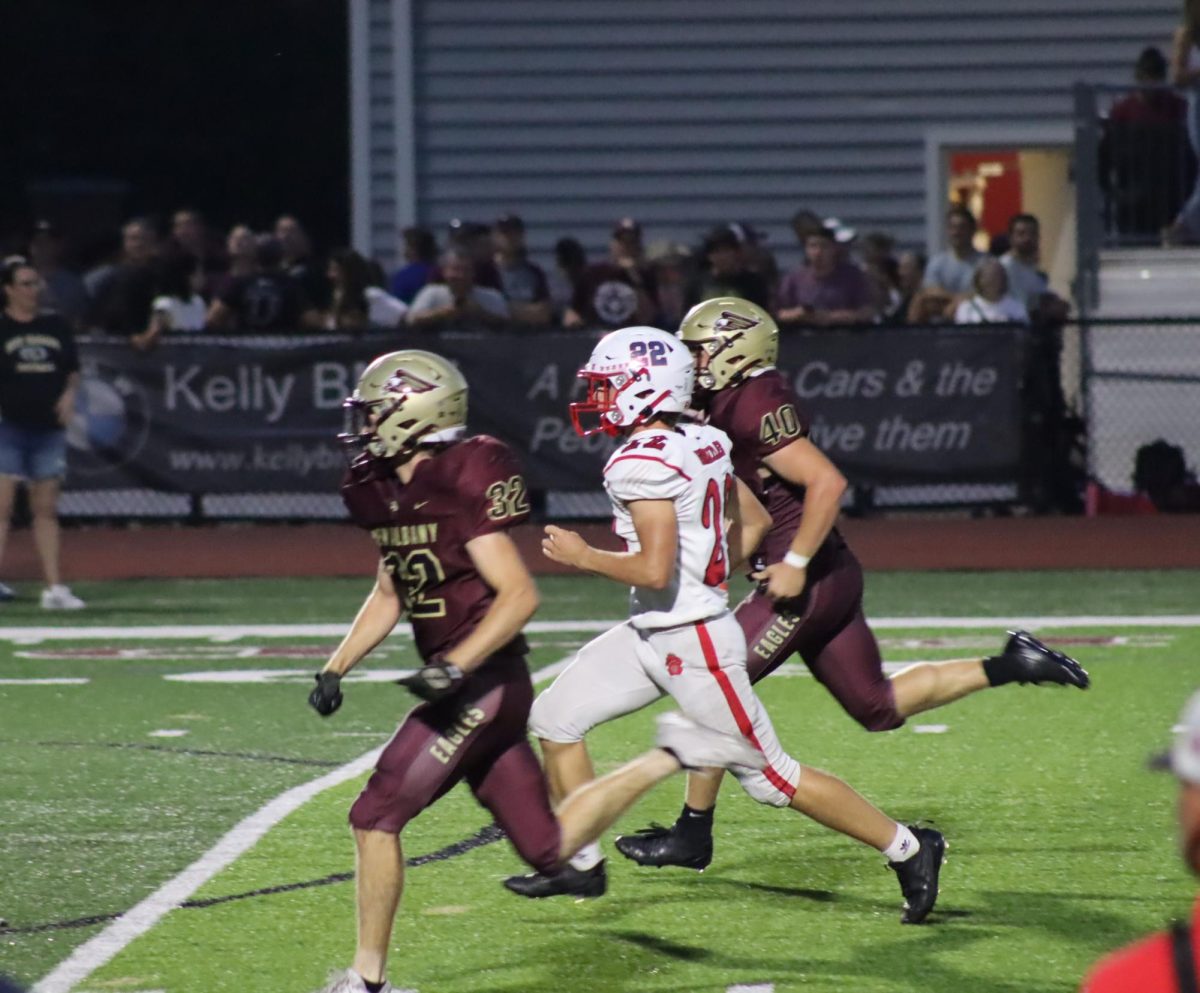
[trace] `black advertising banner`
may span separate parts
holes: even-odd
[[[334,492],[345,465],[336,437],[342,421],[341,404],[375,349],[339,340],[271,347],[263,341],[231,344],[187,339],[167,341],[151,353],[134,352],[125,341],[81,341],[80,346],[82,380],[77,421],[69,432],[68,491],[135,488],[184,493],[274,492]]]
[[[150,354],[134,352],[125,341],[83,340],[80,348],[84,377],[77,418],[71,429],[68,490],[141,489],[190,494],[335,492],[345,463],[336,438],[342,423],[341,405],[367,363],[377,354],[405,347],[429,348],[457,362],[470,384],[470,430],[503,438],[522,455],[531,489],[596,490],[613,439],[575,435],[566,406],[577,394],[576,372],[597,340],[591,335],[562,333],[244,340],[194,338],[168,341]],[[779,365],[787,373],[811,419],[811,437],[857,483],[971,482],[1015,478],[1020,455],[1020,330],[976,326],[968,329],[891,329],[784,334]]]
[[[810,437],[855,484],[961,483],[1016,479],[1021,455],[1021,383],[1024,328],[978,325],[961,327],[873,329],[782,336],[779,367],[787,373],[810,418]]]

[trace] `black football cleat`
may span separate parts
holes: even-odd
[[[676,866],[702,871],[712,862],[713,844],[711,834],[701,833],[699,837],[688,837],[675,826],[668,828],[656,824],[631,834],[617,837],[614,845],[621,854],[643,866],[657,867]]]
[[[1090,685],[1090,678],[1086,670],[1073,658],[1051,649],[1026,631],[1012,631],[1002,653],[1005,659],[1012,663],[1017,673],[1016,680],[1022,684],[1031,683],[1037,684],[1050,683],[1075,686],[1086,690]]]
[[[931,828],[909,826],[920,843],[920,848],[916,855],[903,862],[889,862],[888,866],[897,874],[905,901],[901,922],[905,924],[919,924],[926,918],[937,900],[940,869],[945,857],[946,844],[942,834]]]
[[[560,871],[552,875],[543,874],[538,872],[506,878],[503,883],[506,888],[515,893],[533,899],[562,895],[571,896],[578,900],[603,896],[606,890],[606,861],[602,860],[589,870],[578,870],[568,864]]]

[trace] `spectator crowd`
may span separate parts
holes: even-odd
[[[522,217],[509,212],[488,223],[453,220],[441,235],[419,225],[403,230],[402,263],[391,273],[350,247],[317,253],[300,219],[284,214],[264,233],[239,223],[225,232],[215,231],[197,209],[179,209],[165,225],[147,216],[127,220],[111,253],[84,266],[70,234],[43,220],[7,254],[25,258],[41,278],[40,308],[62,316],[75,330],[95,330],[128,337],[132,348],[151,349],[164,335],[205,331],[221,333],[278,333],[539,328],[606,329],[643,323],[672,329],[691,305],[716,296],[742,296],[773,312],[783,326],[1015,322],[1061,319],[1067,310],[1038,267],[1039,225],[1028,213],[1014,216],[995,256],[978,249],[976,221],[965,207],[954,205],[946,215],[948,248],[928,258],[921,251],[896,251],[894,239],[884,232],[858,233],[840,221],[799,209],[791,221],[804,260],[783,273],[764,237],[748,223],[718,224],[692,246],[661,240],[646,244],[641,223],[629,217],[615,221],[604,257],[590,257],[578,239],[563,236],[553,247],[553,265],[545,270],[530,258]]]

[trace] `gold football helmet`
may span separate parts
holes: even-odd
[[[744,299],[729,297],[709,299],[692,307],[682,320],[678,335],[687,345],[701,348],[708,356],[707,368],[697,371],[697,385],[704,389],[714,391],[738,384],[753,371],[774,367],[777,360],[779,331],[776,322],[764,309]]]
[[[383,460],[395,464],[403,462],[420,446],[458,440],[466,431],[468,384],[456,367],[444,358],[427,351],[411,349],[385,354],[375,359],[364,371],[353,393],[343,404],[346,415],[346,431],[338,438],[356,452],[355,465],[365,459]]]

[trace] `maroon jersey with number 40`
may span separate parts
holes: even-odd
[[[484,434],[453,444],[417,464],[412,479],[405,485],[392,473],[378,473],[369,468],[350,470],[341,491],[353,522],[371,533],[378,545],[383,561],[404,599],[420,655],[426,660],[460,642],[480,621],[496,596],[473,565],[465,545],[473,538],[508,528],[527,519],[530,510],[520,464],[505,443]],[[524,654],[528,647],[520,634],[496,654]]]
[[[779,562],[788,550],[801,518],[804,502],[804,487],[793,484],[770,472],[763,460],[810,433],[808,415],[798,406],[796,396],[786,377],[776,369],[770,369],[714,394],[708,406],[708,422],[728,434],[733,444],[732,458],[735,473],[755,494],[772,516],[772,525],[760,548],[768,563]],[[845,545],[841,535],[833,528],[821,550]]]

